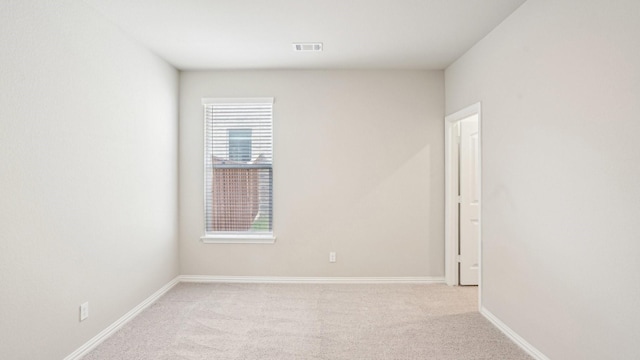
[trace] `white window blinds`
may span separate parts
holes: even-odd
[[[205,173],[205,235],[228,234],[234,235],[239,234],[271,234],[273,219],[272,215],[273,203],[272,189],[273,182],[272,161],[273,157],[272,124],[273,98],[260,98],[256,99],[203,99],[205,123],[205,157],[204,161]]]

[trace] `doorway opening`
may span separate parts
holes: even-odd
[[[481,285],[481,178],[481,104],[477,103],[445,117],[445,273],[446,283],[451,286],[464,285],[478,285],[480,297]]]

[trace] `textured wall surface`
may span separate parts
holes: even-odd
[[[640,268],[639,255],[640,211],[640,145],[638,141],[640,105],[640,2],[633,0],[610,1],[582,0],[551,1],[529,0],[482,41],[445,71],[447,113],[482,100],[483,142],[483,277],[482,302],[487,309],[551,359],[634,359],[640,357]]]
[[[178,72],[164,62],[129,40],[115,27],[80,1],[0,1],[0,185],[0,359],[61,359],[75,350],[172,279],[178,274],[177,239],[177,105]],[[90,304],[90,318],[79,323],[79,304],[86,301]]]
[[[443,201],[444,184],[443,149],[444,80],[442,71],[256,71],[200,72],[181,72],[180,101],[180,229],[181,270],[182,274],[268,276],[444,276]],[[236,244],[203,244],[198,240],[203,233],[203,113],[201,102],[202,97],[274,97],[274,232],[277,239],[274,245]],[[331,264],[327,261],[329,251],[337,251],[338,262]]]

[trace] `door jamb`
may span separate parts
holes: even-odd
[[[454,113],[446,116],[444,121],[445,135],[445,279],[448,286],[457,286],[459,282],[457,253],[458,254],[458,210],[457,179],[457,169],[454,169],[454,165],[457,164],[457,159],[452,158],[455,151],[454,146],[457,146],[455,126],[459,121],[474,115],[478,117],[479,156],[480,188],[479,239],[479,276],[478,291],[480,300],[482,277],[482,134],[481,103],[478,102]]]

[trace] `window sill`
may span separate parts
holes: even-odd
[[[210,235],[205,235],[200,238],[201,241],[206,244],[275,244],[276,237],[272,234],[255,235],[245,234],[214,234],[216,235],[208,234]]]

